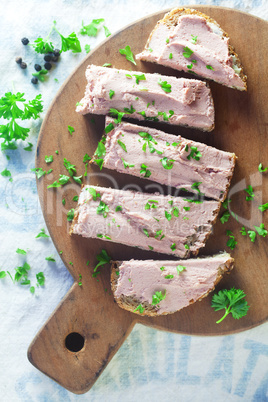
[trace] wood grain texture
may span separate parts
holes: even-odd
[[[229,35],[248,76],[248,93],[242,93],[211,82],[216,114],[216,129],[211,133],[205,133],[194,130],[159,124],[159,129],[214,146],[220,149],[236,153],[238,160],[231,186],[231,210],[239,216],[239,223],[234,219],[223,226],[219,220],[202,254],[215,253],[226,248],[226,229],[232,230],[238,240],[238,245],[231,254],[235,259],[235,269],[218,284],[217,289],[235,286],[245,290],[250,308],[248,315],[239,321],[228,317],[218,326],[215,322],[222,314],[210,308],[211,296],[173,315],[153,318],[138,316],[120,309],[114,301],[110,289],[110,274],[108,266],[104,267],[98,278],[91,278],[96,261],[96,255],[103,247],[114,260],[135,258],[144,259],[165,259],[166,256],[117,244],[68,235],[69,225],[66,219],[66,212],[76,204],[71,199],[81,191],[77,184],[69,184],[59,189],[46,189],[47,185],[58,179],[59,175],[67,173],[62,165],[64,157],[76,166],[79,175],[84,173],[83,155],[87,152],[90,156],[94,151],[104,129],[104,116],[94,116],[95,124],[91,120],[93,116],[80,116],[75,111],[75,104],[82,98],[86,82],[85,71],[88,64],[102,65],[108,62],[114,67],[179,76],[188,76],[164,67],[138,62],[136,67],[119,54],[118,49],[130,45],[134,54],[140,52],[156,22],[163,17],[164,11],[145,18],[113,35],[88,55],[62,87],[52,103],[41,128],[36,157],[36,166],[48,171],[44,156],[54,154],[53,173],[37,181],[40,202],[51,237],[58,251],[63,250],[62,259],[75,280],[74,285],[48,321],[34,339],[28,350],[28,357],[32,364],[72,392],[83,393],[90,388],[123,342],[136,322],[156,328],[185,334],[212,335],[230,334],[251,328],[267,320],[268,312],[268,299],[267,240],[259,237],[254,244],[238,232],[245,223],[242,219],[247,219],[249,225],[264,223],[268,226],[267,213],[262,216],[257,205],[268,201],[267,176],[259,173],[257,167],[260,162],[268,166],[267,130],[268,126],[268,73],[267,69],[268,49],[268,24],[260,19],[238,11],[217,7],[199,6],[195,8],[214,18]],[[144,191],[153,192],[157,184],[103,169],[100,174],[98,167],[92,166],[88,168],[89,174],[84,183],[128,189],[140,188]],[[65,345],[65,337],[72,332],[79,332],[86,340],[82,350],[76,353],[68,351]],[[244,189],[250,184],[254,186],[256,195],[253,202],[246,202]],[[67,129],[68,124],[76,129],[71,138]],[[83,286],[77,285],[81,273]],[[66,206],[62,206],[62,198],[66,198]],[[59,155],[54,155],[57,148]]]

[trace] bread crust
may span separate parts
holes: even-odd
[[[153,306],[146,302],[141,303],[137,298],[128,296],[121,295],[120,297],[115,297],[115,293],[119,276],[117,273],[122,262],[123,261],[111,261],[111,288],[113,292],[115,301],[116,301],[120,308],[124,309],[135,314],[143,316],[148,316],[152,317],[173,314],[169,312],[165,312],[159,315],[157,306]],[[223,268],[219,267],[217,277],[213,285],[207,292],[195,301],[191,300],[189,301],[189,305],[201,300],[214,290],[216,286],[222,278],[224,273],[230,273],[234,266],[234,260],[231,256],[225,263]],[[145,311],[141,314],[138,310],[134,312],[134,310],[141,304]]]
[[[164,18],[158,21],[156,25],[150,34],[144,49],[149,49],[149,44],[153,34],[160,24],[164,24],[170,28],[176,26],[178,22],[178,18],[183,15],[196,15],[205,19],[209,22],[216,25],[222,32],[222,35],[230,40],[228,33],[222,29],[218,23],[213,19],[205,14],[197,10],[188,8],[176,8],[165,14]],[[240,69],[239,77],[241,78],[245,85],[244,90],[247,90],[247,76],[244,74],[243,67],[239,58],[232,45],[228,44],[229,55],[236,57],[235,58],[235,66]]]

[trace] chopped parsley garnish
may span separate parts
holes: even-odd
[[[225,211],[220,218],[221,223],[223,224],[227,222],[228,222],[228,221],[230,217],[230,215],[229,211]]]
[[[157,145],[157,142],[149,133],[145,132],[139,132],[138,134],[140,135],[145,142],[142,147],[142,149],[145,153],[146,152],[147,144],[150,152],[150,153],[154,153],[155,152],[158,154],[162,154],[163,152],[157,150],[153,145],[153,144]]]
[[[25,141],[29,134],[30,128],[25,127],[18,124],[18,120],[25,120],[36,119],[40,118],[40,114],[43,110],[42,99],[41,95],[37,95],[34,99],[27,102],[24,97],[24,93],[20,93],[12,94],[11,92],[7,92],[4,96],[0,98],[0,117],[8,121],[7,125],[0,125],[0,137],[3,141],[1,144],[1,150],[13,149],[17,149],[17,140],[21,140]]]
[[[133,75],[136,79],[136,83],[139,84],[139,81],[146,80],[146,78],[144,74],[133,74]]]
[[[81,286],[82,286],[82,276],[83,275],[79,274],[79,280],[78,285]]]
[[[5,168],[1,173],[2,176],[5,177],[10,177],[10,181],[12,181],[11,176],[11,172],[7,169]],[[44,174],[46,173],[45,171]]]
[[[247,314],[249,307],[247,301],[244,299],[246,295],[243,290],[233,288],[229,290],[225,289],[218,292],[218,294],[214,294],[212,298],[212,303],[211,305],[214,310],[217,311],[224,309],[225,313],[221,319],[216,322],[217,324],[221,322],[230,312],[234,319],[239,319]]]
[[[71,136],[73,133],[74,131],[75,133],[75,130],[72,126],[68,125],[68,130]]]
[[[101,66],[104,67],[111,67],[112,64],[110,63],[105,63]]]
[[[193,63],[190,64],[186,66],[190,71],[193,67]]]
[[[145,309],[145,308],[142,307],[142,304],[140,304],[132,311],[134,312],[139,311],[140,314],[144,314],[143,313]]]
[[[160,302],[166,298],[166,290],[162,291],[164,292],[160,291],[156,291],[152,296],[152,303],[150,304],[155,305],[156,305],[160,303]]]
[[[121,140],[117,140],[117,142],[122,148],[126,153],[127,151],[126,146]]]
[[[251,185],[249,185],[244,191],[248,193],[250,195],[246,196],[246,200],[249,201],[254,200],[252,199],[256,196],[255,195],[253,191],[253,189]]]
[[[268,167],[264,168],[262,167],[262,163],[260,163],[258,167],[258,171],[262,173],[266,172],[268,169]]]
[[[267,210],[268,208],[268,203],[264,203],[266,204],[259,205],[258,209],[263,212]]]
[[[206,65],[206,68],[210,70],[213,70],[214,72],[214,68],[210,65]]]
[[[100,254],[97,255],[96,258],[99,262],[95,267],[94,270],[95,273],[99,267],[104,265],[110,263],[111,257],[107,254],[106,250],[102,249]]]
[[[18,254],[25,255],[28,253],[24,250],[19,248],[17,248],[16,253]]]
[[[174,216],[177,217],[179,216],[179,211],[178,207],[174,207],[172,208],[168,211],[165,211],[165,216],[168,221],[170,221],[172,217],[172,212]],[[173,201],[172,202],[173,204]]]
[[[90,161],[91,159],[91,157],[86,153],[83,158],[83,163],[86,163]]]
[[[251,230],[248,231],[249,238],[250,238],[252,242],[255,242],[256,236],[256,232]]]
[[[262,222],[259,227],[255,226],[254,227],[257,232],[260,236],[265,237],[267,236],[267,231],[264,227],[264,225]]]
[[[170,279],[174,278],[174,275],[170,274],[171,275],[167,275],[166,274],[165,279]]]
[[[65,158],[64,157],[63,163],[65,167],[69,173],[71,177],[75,174],[76,174],[76,170],[75,165],[73,165]]]
[[[240,233],[244,236],[248,235],[247,234],[245,227],[243,226],[240,231]]]
[[[135,165],[133,164],[131,164],[127,162],[122,158],[121,159],[123,163],[125,169],[126,168],[135,167]]]
[[[173,58],[173,54],[171,52],[169,55],[169,59],[172,59]]]
[[[166,93],[170,93],[171,91],[171,84],[168,84],[167,81],[163,81],[160,79],[159,78],[158,83],[161,87]]]
[[[189,250],[190,248],[191,247],[187,244],[184,245],[184,246],[186,250]]]
[[[148,238],[149,236],[149,234],[147,229],[142,229],[144,233]]]
[[[115,211],[117,212],[122,211],[122,206],[116,206]]]
[[[97,214],[103,215],[104,218],[106,218],[108,214],[109,210],[109,206],[102,201],[100,201],[99,205],[96,210]]]
[[[127,60],[134,64],[135,66],[136,64],[136,60],[135,62],[134,56],[129,45],[128,45],[123,49],[119,49],[119,51],[121,55],[125,55]]]
[[[133,107],[133,106],[132,104],[130,108],[124,108],[124,112],[128,114],[132,114],[136,111]]]
[[[111,90],[110,90],[109,93],[109,98],[112,99],[113,95],[114,97],[115,91]]]
[[[85,46],[85,50],[87,54],[89,53],[91,49],[89,44],[86,44]]]
[[[45,156],[45,162],[48,164],[53,162],[53,155],[49,155],[51,156]]]
[[[43,227],[35,238],[49,238],[50,236],[45,233],[45,229]]]
[[[103,158],[99,158],[101,159],[95,159],[94,161],[99,167],[101,171],[103,166],[104,161]]]
[[[152,246],[148,245],[148,247],[152,252],[154,249]]]
[[[78,195],[77,195],[73,197],[73,200],[74,202],[78,202],[78,198],[79,199]]]
[[[227,230],[226,233],[228,237],[229,235],[229,240],[227,242],[227,247],[231,248],[232,251],[235,247],[237,243],[233,234],[230,230]]]
[[[171,250],[174,251],[175,251],[176,247],[176,245],[174,242],[170,247]]]
[[[192,39],[191,37],[191,42],[194,44],[196,44],[197,40],[197,36],[194,36],[192,33],[191,35]]]
[[[148,201],[145,205],[145,210],[149,209],[153,208],[151,209],[156,209],[157,207],[158,206],[154,204],[158,204],[158,201],[154,200],[148,200]]]
[[[23,148],[25,151],[32,151],[33,144],[29,142],[28,141],[28,146]]]
[[[197,147],[193,146],[190,147],[191,151],[187,157],[188,161],[189,160],[192,158],[196,160],[197,161],[199,161],[202,156],[201,152],[197,150]]]
[[[173,142],[171,145],[175,147],[175,146],[179,146],[180,144],[180,142]]]
[[[103,26],[106,38],[107,36],[108,38],[111,34],[110,30],[105,26]]]
[[[169,42],[169,38],[167,38],[166,41],[167,45]]]
[[[96,37],[98,32],[105,20],[102,18],[98,19],[93,19],[91,23],[87,25],[84,25],[84,23],[82,20],[82,27],[80,31],[80,34],[83,35],[87,35],[91,37]]]
[[[232,201],[227,199],[222,203],[222,206],[226,209],[228,209],[228,204]]]
[[[176,267],[177,271],[177,274],[180,275],[180,273],[184,271],[185,269],[186,271],[186,267],[181,265],[177,265]]]
[[[199,188],[200,184],[202,184],[202,182],[196,182],[194,183],[193,183],[191,187],[192,189],[197,191],[199,193],[197,194],[203,195],[205,194],[201,193],[200,189]]]
[[[184,207],[183,208],[185,211],[189,211],[190,209],[190,207]]]
[[[153,49],[149,47],[148,50],[151,52],[153,52]]]
[[[143,177],[150,177],[151,175],[151,171],[148,169],[147,168],[149,167],[144,164],[142,164],[141,167],[140,174],[143,175],[145,176]]]
[[[47,257],[44,259],[50,262],[55,262],[56,261],[54,257],[50,256],[48,257]]]
[[[116,117],[115,122],[116,124],[121,123],[123,117],[125,113],[123,112],[121,112],[114,108],[110,108],[110,111],[109,111],[112,116],[112,117]]]
[[[188,47],[184,47],[183,50],[183,56],[186,58],[190,58],[193,53],[193,51]]]
[[[165,169],[169,170],[173,168],[173,163],[176,161],[172,159],[168,160],[167,157],[163,157],[165,158],[160,159],[160,161]]]
[[[101,139],[103,140],[99,141],[97,148],[95,152],[95,155],[100,158],[100,157],[105,156],[106,152],[105,144],[104,143],[105,139]]]
[[[73,220],[75,211],[73,207],[72,209],[70,209],[67,213],[67,221],[69,221],[69,222]]]
[[[91,195],[93,200],[96,201],[98,197],[99,198],[101,197],[100,193],[98,193],[95,191],[97,190],[91,187],[87,187],[86,189]]]
[[[105,133],[107,134],[114,129],[114,127],[113,123],[109,123],[105,128]]]

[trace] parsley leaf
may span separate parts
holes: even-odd
[[[50,236],[45,233],[45,229],[43,227],[35,238],[49,238]]]
[[[135,62],[134,56],[129,45],[128,45],[123,49],[119,49],[119,51],[121,55],[125,55],[127,60],[134,64],[135,66],[136,64],[136,60]]]
[[[140,304],[132,311],[134,312],[139,311],[140,314],[144,314],[143,313],[145,309],[145,308],[142,307],[142,304]]]
[[[117,142],[122,148],[126,153],[127,151],[126,146],[122,141],[118,140],[117,140]]]
[[[183,56],[186,58],[190,58],[193,53],[193,51],[188,47],[184,47],[183,50]]]
[[[163,81],[160,79],[159,78],[158,83],[161,87],[166,93],[170,93],[171,91],[171,84],[168,84],[167,81]]]
[[[95,191],[97,190],[91,187],[87,187],[86,189],[91,195],[93,200],[96,201],[98,197],[99,198],[101,197],[100,193],[98,193]]]
[[[267,236],[267,231],[264,227],[264,225],[262,222],[259,227],[255,226],[254,227],[257,232],[260,236],[265,237]]]
[[[210,65],[206,65],[206,68],[210,70],[213,70],[214,72],[214,68]]]
[[[45,162],[48,164],[53,162],[53,155],[49,155],[51,156],[45,156]]]
[[[70,209],[67,213],[67,221],[69,221],[69,222],[73,220],[75,211],[73,207],[72,209]]]
[[[76,131],[75,130],[72,126],[68,125],[68,130],[71,136],[72,136],[72,133]]]
[[[177,274],[180,275],[180,273],[184,271],[185,269],[186,271],[186,267],[181,265],[177,265],[176,267],[177,271]]]
[[[223,224],[227,222],[228,222],[228,221],[230,217],[230,215],[229,211],[225,211],[220,218],[221,223]]]
[[[218,292],[218,294],[214,294],[212,298],[212,303],[211,305],[214,310],[217,311],[224,309],[225,313],[221,319],[216,322],[217,324],[221,322],[230,312],[234,319],[239,319],[247,314],[249,308],[248,304],[246,300],[244,300],[245,296],[246,296],[243,290],[233,288],[229,290],[225,289]]]
[[[89,53],[91,49],[89,44],[86,44],[85,46],[85,50],[87,54]]]
[[[142,175],[144,175],[144,177],[149,177],[151,176],[151,172],[148,168],[147,170],[147,166],[145,164],[141,164],[141,168],[140,173]]]
[[[98,32],[102,25],[102,24],[105,20],[102,18],[98,19],[93,19],[91,23],[85,26],[82,20],[82,27],[80,31],[81,36],[82,35],[86,35],[96,37]]]
[[[256,196],[255,195],[253,191],[253,189],[251,185],[249,185],[244,191],[248,193],[249,195],[250,196],[246,196],[246,200],[249,201],[254,200],[252,199]]]
[[[28,146],[24,147],[23,149],[26,151],[32,151],[33,144],[29,142],[28,141]]]
[[[38,288],[40,286],[44,286],[45,284],[45,277],[43,272],[40,272],[36,274],[37,284]]]
[[[155,305],[156,305],[160,303],[160,302],[166,298],[166,290],[162,291],[164,292],[160,291],[156,291],[155,294],[152,295],[152,303],[150,304]]]
[[[75,165],[71,164],[65,157],[63,161],[64,166],[67,170],[69,173],[72,178],[75,173],[76,175],[76,170]]]
[[[115,91],[111,90],[110,90],[109,93],[109,98],[112,99],[113,95],[114,97]]]
[[[108,38],[111,34],[110,30],[105,26],[103,26],[106,38],[107,36]]]
[[[28,253],[24,250],[19,248],[17,248],[16,253],[23,255],[26,255]]]
[[[258,209],[263,212],[264,211],[268,209],[268,203],[264,203],[266,204],[259,205]]]
[[[192,38],[191,41],[193,44],[196,44],[197,40],[197,36],[194,36],[192,33],[191,35]]]
[[[149,238],[149,234],[147,229],[142,229],[145,235]]]
[[[7,125],[0,125],[0,138],[4,139],[1,145],[1,150],[12,149],[17,149],[16,140],[25,140],[29,134],[30,128],[20,126],[17,121],[18,119],[23,120],[37,119],[40,118],[40,114],[43,110],[42,99],[41,95],[37,95],[34,99],[27,102],[24,97],[24,93],[17,92],[15,95],[10,92],[6,92],[4,96],[0,98],[0,117],[8,121]]]
[[[163,167],[168,170],[172,169],[173,168],[173,164],[175,160],[172,159],[168,160],[167,157],[163,157],[165,158],[160,159],[160,162],[162,162]]]
[[[117,212],[122,211],[122,206],[118,206],[120,205],[116,206],[115,211]]]
[[[48,72],[49,71],[45,69],[41,69],[40,71],[33,73],[32,74],[33,76],[37,78],[42,82],[46,81],[45,80],[45,77]]]
[[[44,259],[50,262],[56,262],[55,258],[51,256],[47,257]]]
[[[228,229],[226,233],[227,235],[228,237],[229,235],[229,240],[227,242],[227,247],[229,247],[233,250],[237,244],[237,241],[236,241],[234,236],[232,232],[229,230]]]
[[[256,232],[251,230],[248,231],[249,238],[250,238],[252,242],[255,242],[256,234]],[[243,233],[242,234],[243,236]]]
[[[258,171],[262,173],[267,171],[268,169],[268,167],[264,168],[262,167],[262,163],[260,163],[258,167]]]
[[[99,266],[103,266],[104,265],[110,263],[111,259],[111,257],[107,254],[106,250],[102,249],[100,255],[99,253],[96,257],[99,262],[95,267],[94,270],[94,272],[96,272]]]
[[[99,205],[96,210],[97,214],[99,214],[103,215],[104,218],[106,218],[108,214],[109,210],[109,206],[105,203],[102,201],[100,201]]]
[[[146,80],[146,78],[144,74],[133,74],[133,75],[136,79],[136,83],[139,84],[139,81],[144,80]]]
[[[196,160],[197,161],[199,161],[202,156],[201,152],[197,150],[197,147],[193,146],[190,147],[191,151],[190,153],[187,157],[187,159],[190,160],[192,158]]]
[[[131,164],[126,161],[122,158],[121,159],[123,163],[125,169],[126,168],[135,167],[135,165],[133,164]]]

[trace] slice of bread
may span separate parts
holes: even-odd
[[[153,316],[165,315],[173,313],[205,297],[214,289],[216,285],[222,278],[223,274],[232,270],[235,260],[226,252],[209,257],[203,257],[195,259],[166,261],[145,260],[116,261],[112,262],[111,277],[111,285],[115,300],[121,308],[140,315]],[[156,304],[153,303],[153,295],[158,294],[163,295],[163,300]]]
[[[135,56],[140,60],[153,62],[167,66],[175,69],[193,73],[205,78],[242,91],[247,90],[247,77],[243,72],[243,68],[239,58],[233,47],[229,43],[229,36],[220,26],[217,22],[208,16],[196,10],[187,8],[177,8],[166,14],[163,19],[158,22],[150,35],[142,53]]]

